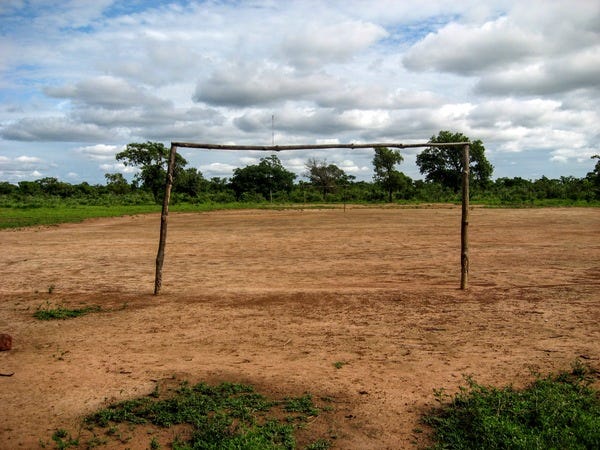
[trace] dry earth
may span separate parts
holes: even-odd
[[[171,215],[162,295],[152,296],[159,216],[151,215],[95,220],[53,227],[0,232],[2,255],[0,263],[0,332],[13,335],[13,350],[0,353],[0,373],[14,375],[0,377],[0,449],[37,448],[59,427],[76,432],[82,416],[114,401],[144,395],[171,378],[214,382],[224,380],[251,383],[265,393],[280,397],[311,392],[315,398],[332,397],[334,411],[320,416],[309,426],[327,437],[334,435],[335,449],[410,448],[425,442],[418,417],[435,403],[432,389],[444,387],[453,393],[470,373],[479,383],[518,386],[532,379],[532,370],[543,373],[568,369],[577,357],[598,369],[600,365],[600,209],[475,209],[471,211],[470,289],[459,291],[460,208],[351,208],[344,210],[237,211]],[[67,306],[100,305],[105,311],[72,320],[41,322],[31,315],[46,304]],[[134,434],[125,447],[147,448],[151,438]]]

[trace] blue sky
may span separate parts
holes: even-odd
[[[592,0],[470,1],[453,2],[445,0],[218,1],[3,0],[0,9],[0,181],[33,180],[49,176],[69,182],[104,183],[104,173],[122,172],[130,179],[134,173],[113,158],[128,142],[159,141],[168,145],[171,141],[270,145],[273,115],[276,144],[385,142],[422,143],[441,130],[452,130],[483,141],[488,159],[495,165],[494,177],[583,176],[593,168],[592,155],[600,153],[600,3]],[[278,155],[287,168],[301,175],[308,158],[325,159],[360,179],[372,179],[372,150],[291,151]],[[207,177],[229,177],[234,168],[256,163],[265,154],[257,152],[210,152],[185,149],[182,154]],[[414,161],[419,149],[406,150],[400,170],[414,178],[421,178]]]

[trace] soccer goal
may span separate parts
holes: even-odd
[[[470,147],[470,142],[405,144],[399,143],[375,143],[353,144],[281,145],[262,146],[258,145],[230,145],[178,142],[171,142],[164,197],[162,207],[160,233],[156,264],[154,295],[159,295],[162,285],[162,272],[163,268],[167,235],[168,217],[170,199],[173,182],[173,174],[177,150],[179,148],[191,148],[207,150],[234,151],[258,151],[275,152],[301,150],[330,149],[357,149],[386,147],[391,148],[398,148],[443,147],[449,146],[462,148],[462,206],[461,229],[461,248],[460,252],[461,272],[460,289],[465,290],[468,285],[469,259],[468,254],[469,193],[469,171],[470,159],[469,155]]]

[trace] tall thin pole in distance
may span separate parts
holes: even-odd
[[[461,231],[461,281],[460,288],[463,290],[467,289],[468,285],[469,259],[468,252],[468,236],[469,214],[469,182],[470,160],[469,152],[470,148],[469,143],[463,146],[462,195],[462,208]]]
[[[164,261],[165,249],[167,234],[167,227],[169,204],[173,181],[173,175],[175,163],[177,146],[172,143],[170,150],[164,196],[162,208],[159,245],[156,260],[155,286],[154,291],[154,295],[159,295],[162,284],[162,269]]]

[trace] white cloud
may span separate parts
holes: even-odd
[[[93,160],[103,161],[106,160],[114,160],[116,154],[120,151],[124,150],[125,146],[121,146],[102,144],[96,144],[96,145],[80,147],[76,149],[76,152],[80,153]]]
[[[409,69],[418,70],[435,70],[466,74],[479,73],[483,71],[511,65],[520,60],[524,60],[538,53],[544,44],[543,37],[528,30],[522,30],[506,17],[502,17],[492,22],[487,22],[481,25],[450,23],[436,33],[430,34],[411,48],[402,61]]]
[[[348,21],[337,23],[319,23],[302,21],[302,23],[284,36],[281,45],[282,57],[288,61],[294,66],[304,69],[322,66],[328,64],[346,61],[363,51],[378,40],[387,37],[388,33],[381,25],[360,21]]]
[[[0,133],[3,138],[8,140],[23,141],[50,141],[73,142],[85,142],[101,140],[106,140],[110,137],[117,138],[111,131],[92,124],[79,123],[64,117],[43,117],[39,118],[31,117],[27,117],[3,127]]]
[[[135,86],[125,80],[115,77],[105,75],[82,80],[75,84],[59,87],[48,87],[44,89],[44,92],[51,97],[71,99],[78,103],[89,105],[94,105],[109,109],[116,109],[129,108],[144,105],[158,107],[165,107],[171,104],[166,100],[160,99],[154,96],[145,89],[139,86]]]
[[[277,144],[322,142],[423,141],[445,129],[460,131],[474,139],[483,139],[490,156],[495,157],[507,168],[533,154],[550,170],[557,166],[581,174],[583,165],[570,151],[597,152],[600,134],[600,3],[583,0],[564,2],[498,0],[449,2],[445,0],[370,1],[348,0],[285,2],[207,2],[173,0],[169,2],[62,2],[55,1],[13,2],[0,6],[3,36],[0,46],[0,91],[5,107],[0,110],[0,147],[13,165],[40,164],[24,173],[72,173],[103,179],[103,172],[124,169],[110,164],[116,150],[129,142],[151,140],[270,144],[271,118],[275,114],[275,140]],[[229,176],[233,168],[262,154],[191,153],[189,165],[201,163],[220,175]],[[317,155],[369,179],[371,152],[345,153],[331,150]],[[298,152],[281,159],[300,172],[309,152]],[[403,170],[414,174],[414,150],[407,150]],[[21,154],[41,161],[16,161]]]
[[[15,157],[15,161],[22,163],[32,164],[37,163],[41,163],[42,161],[41,159],[37,157],[27,156],[20,156],[16,158]]]
[[[320,73],[308,74],[300,73],[291,68],[283,67],[254,67],[250,65],[233,65],[226,68],[218,69],[209,78],[198,83],[193,99],[198,102],[204,102],[212,105],[242,107],[266,105],[287,101],[309,99],[320,92],[335,88],[337,82],[331,77]]]

